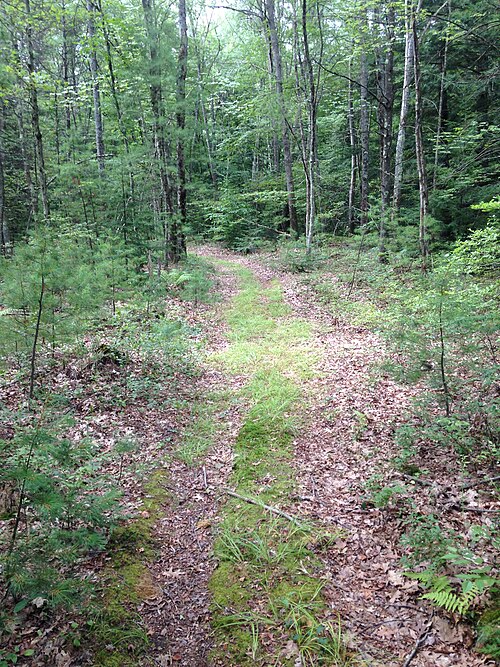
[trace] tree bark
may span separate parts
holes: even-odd
[[[44,218],[47,220],[50,218],[50,210],[47,179],[44,155],[44,151],[43,138],[40,126],[40,114],[38,100],[38,93],[35,78],[36,71],[32,29],[31,20],[31,9],[30,0],[25,0],[26,20],[26,33],[28,56],[28,88],[31,111],[31,117],[35,142],[35,153],[37,164],[37,171]]]
[[[134,175],[130,163],[130,144],[126,128],[123,119],[123,115],[118,94],[111,46],[111,42],[108,29],[104,10],[101,2],[99,9],[102,20],[103,31],[106,48],[106,58],[108,70],[111,92],[115,108],[119,130],[123,140],[124,149],[127,156],[127,162],[130,193],[131,200],[134,200],[135,192],[135,186]]]
[[[420,202],[419,211],[419,240],[421,259],[421,268],[424,273],[428,271],[429,250],[427,232],[428,198],[428,187],[423,138],[422,121],[423,111],[422,107],[421,76],[419,56],[419,44],[416,17],[413,23],[414,61],[415,101],[415,142],[419,189],[419,198]]]
[[[283,158],[287,192],[288,211],[290,231],[296,237],[298,233],[298,224],[295,200],[295,191],[293,173],[293,160],[288,126],[286,120],[286,109],[283,85],[283,73],[281,51],[278,36],[274,0],[266,0],[266,9],[274,77],[282,130]]]
[[[306,162],[306,189],[307,193],[306,220],[306,253],[310,255],[312,248],[312,243],[316,213],[316,169],[317,147],[317,109],[318,101],[316,84],[310,51],[307,21],[307,0],[302,0],[302,35],[304,54],[304,66],[307,91],[308,129]]]
[[[178,134],[177,141],[177,202],[179,214],[179,227],[175,226],[173,230],[173,239],[172,260],[177,262],[186,251],[184,231],[187,221],[187,201],[184,138],[186,115],[185,105],[186,101],[186,81],[187,75],[188,41],[186,6],[186,0],[179,0],[179,39],[180,37],[178,56],[177,89],[176,99],[177,103],[176,121]]]
[[[66,133],[69,134],[71,127],[71,103],[69,94],[70,84],[69,52],[68,51],[68,38],[67,21],[65,0],[62,0],[61,10],[62,32],[62,52],[61,56],[64,105],[64,110]]]
[[[96,154],[99,172],[101,176],[104,174],[105,166],[105,159],[104,136],[100,89],[98,75],[98,65],[97,54],[95,44],[96,37],[95,22],[95,8],[93,0],[87,0],[88,24],[87,30],[90,42],[90,51],[89,62],[92,82],[93,100],[93,106],[95,133]]]
[[[408,3],[413,0],[405,0],[405,18],[406,28],[405,49],[404,72],[399,124],[395,155],[394,180],[392,202],[392,218],[393,220],[398,216],[401,204],[401,198],[403,171],[403,161],[406,133],[407,122],[409,110],[410,92],[414,74],[413,68],[414,52],[413,25],[414,18],[412,8]],[[421,0],[420,0],[417,10],[418,12],[421,5]]]
[[[9,256],[11,252],[10,234],[6,215],[5,196],[5,186],[4,163],[5,163],[3,147],[3,137],[5,126],[5,109],[3,104],[0,109],[0,250],[2,255]]]
[[[449,33],[446,26],[446,34],[442,50],[440,86],[438,109],[438,119],[435,142],[434,155],[434,164],[432,184],[432,190],[434,191],[436,187],[438,166],[439,166],[439,156],[441,135],[442,131],[444,118],[446,91],[445,85],[446,81],[447,63],[449,37]],[[451,0],[448,0],[448,19],[451,14]]]
[[[152,0],[142,0],[143,11],[147,36],[149,45],[150,61],[149,73],[150,77],[150,99],[153,118],[153,138],[156,158],[159,166],[159,170],[162,206],[158,207],[160,216],[163,212],[164,256],[164,260],[167,265],[170,258],[170,229],[169,220],[173,219],[174,209],[170,181],[167,170],[167,148],[164,133],[164,118],[161,83],[161,70],[159,62],[158,43],[158,37],[155,18],[153,10]]]
[[[360,219],[361,225],[365,225],[368,221],[369,199],[369,132],[370,110],[368,99],[368,88],[369,78],[367,57],[364,44],[362,48],[360,63],[360,128],[359,132],[360,136],[361,163],[360,184],[360,206],[361,214]],[[367,26],[366,9],[363,18],[363,25]]]
[[[380,147],[380,175],[381,205],[379,227],[379,259],[383,262],[387,261],[386,241],[387,229],[387,216],[390,209],[391,197],[391,155],[394,96],[393,76],[394,68],[394,32],[395,16],[393,7],[389,5],[385,22],[385,46],[379,57],[379,65],[377,74],[378,90],[378,112]]]
[[[357,172],[358,166],[357,143],[354,119],[354,110],[353,97],[354,93],[353,86],[353,82],[351,74],[352,70],[352,58],[350,58],[349,63],[348,101],[348,118],[349,142],[351,153],[351,169],[348,200],[348,229],[351,234],[354,232],[356,220],[355,207],[355,199]]]
[[[29,203],[30,217],[28,223],[28,228],[31,221],[36,219],[38,208],[38,199],[36,187],[32,175],[30,160],[24,126],[24,112],[22,104],[19,99],[16,104],[16,113],[20,151],[22,162],[25,181],[29,197]]]

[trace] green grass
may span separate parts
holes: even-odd
[[[314,530],[275,516],[262,508],[231,497],[222,511],[222,522],[214,548],[219,564],[211,579],[213,622],[216,639],[214,657],[228,665],[263,665],[279,659],[281,664],[294,664],[279,655],[291,639],[296,643],[304,664],[347,665],[352,663],[345,650],[338,624],[329,622],[319,583],[320,562],[308,546],[315,541]],[[223,262],[238,277],[240,290],[233,299],[227,315],[229,347],[212,358],[227,371],[249,378],[242,394],[249,409],[234,445],[234,466],[229,483],[239,494],[272,505],[286,504],[294,488],[294,477],[291,462],[294,436],[303,425],[307,400],[301,389],[301,382],[317,375],[316,369],[320,356],[311,344],[312,330],[309,322],[292,316],[277,282],[263,287],[251,271],[234,263]],[[272,636],[272,650],[262,645],[261,632]]]

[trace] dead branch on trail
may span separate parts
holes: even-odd
[[[426,640],[431,630],[434,616],[434,612],[432,612],[426,625],[416,641],[415,645],[410,653],[407,657],[402,667],[408,667]]]
[[[230,496],[234,497],[243,501],[260,507],[274,514],[282,517],[294,523],[295,523],[301,527],[305,527],[305,523],[301,520],[294,516],[275,507],[266,504],[256,499],[244,496],[241,495],[233,491],[228,489],[224,489],[225,493]]]

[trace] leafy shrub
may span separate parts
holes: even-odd
[[[466,274],[477,275],[485,275],[500,271],[500,219],[498,215],[500,208],[500,198],[474,205],[470,208],[492,214],[485,228],[473,231],[467,239],[457,242],[450,259],[452,266],[457,270]]]

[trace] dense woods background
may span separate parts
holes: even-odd
[[[6,608],[0,612],[0,666],[32,657],[36,651],[16,639],[22,613],[47,629],[53,610],[71,609],[62,644],[95,644],[99,665],[138,664],[149,639],[134,609],[139,599],[127,591],[146,575],[143,560],[153,559],[152,537],[165,495],[151,452],[143,479],[127,469],[139,448],[122,413],[139,404],[158,423],[166,400],[178,420],[201,392],[182,393],[199,371],[195,352],[204,325],[192,312],[213,298],[216,269],[209,259],[191,256],[190,249],[211,241],[245,256],[260,253],[274,270],[295,273],[335,318],[382,335],[391,356],[377,372],[417,388],[420,396],[410,418],[394,431],[393,472],[425,493],[434,482],[418,480],[443,468],[443,457],[453,457],[455,477],[448,483],[459,508],[478,485],[485,485],[485,503],[494,503],[498,453],[498,273],[500,257],[499,14],[495,0],[242,0],[226,6],[180,0],[3,0],[0,9],[0,337],[1,373],[0,450],[1,580]],[[365,481],[368,507],[406,512],[398,527],[407,570],[436,608],[474,624],[479,649],[498,658],[498,587],[493,568],[498,538],[491,521],[497,505],[465,507],[480,516],[466,531],[437,513],[425,513],[395,481],[377,475]],[[249,323],[280,316],[280,294],[268,297],[279,313],[261,311],[257,285],[244,272],[236,273],[246,298],[232,306],[228,321],[244,342],[253,341]],[[305,615],[298,625],[316,628],[298,653],[315,664],[351,665],[351,652],[342,643],[332,663],[334,634]],[[112,413],[126,434],[108,436],[113,445],[103,447],[76,428],[83,415],[102,413],[103,423]],[[96,606],[89,570],[105,567],[107,591]],[[201,438],[189,446],[203,451],[215,428],[203,412]],[[352,411],[354,442],[370,427],[365,412]],[[256,657],[258,640],[252,635],[241,655]],[[291,536],[293,547],[301,555],[311,541]],[[287,381],[281,378],[267,396],[277,401]],[[132,526],[125,522],[127,502],[140,517]],[[113,651],[128,641],[133,659]],[[217,549],[226,556],[233,534]],[[228,618],[216,628],[235,632]],[[293,440],[280,418],[284,441]],[[112,563],[94,562],[107,552]],[[259,404],[265,422],[269,406]]]
[[[498,70],[498,23],[493,2],[450,2],[443,3],[255,3],[224,10],[207,6],[142,2],[8,2],[2,9],[2,102],[0,202],[3,254],[7,254],[44,224],[65,234],[76,234],[90,243],[103,236],[117,236],[143,260],[149,252],[154,260],[177,260],[184,251],[184,235],[202,234],[238,247],[255,247],[261,239],[276,239],[280,233],[305,234],[309,248],[314,234],[379,230],[381,259],[388,252],[403,252],[405,257],[426,256],[485,224],[486,214],[470,207],[498,196],[498,93],[494,85]]]

